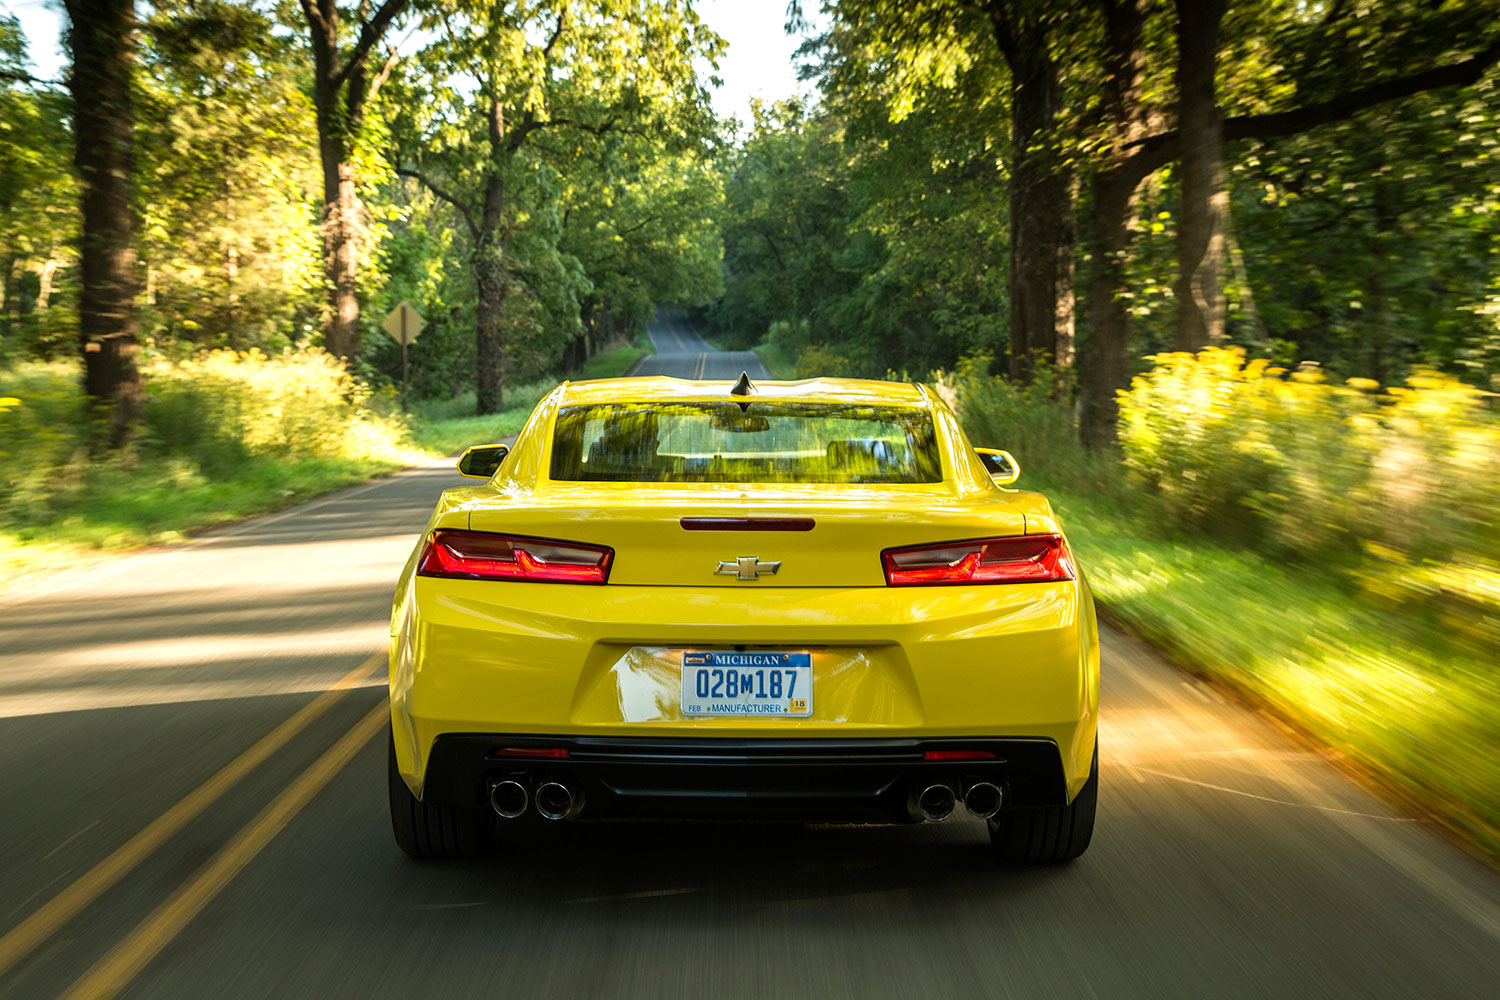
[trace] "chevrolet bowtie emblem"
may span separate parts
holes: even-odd
[[[763,562],[756,556],[742,557],[732,561],[719,561],[715,573],[719,575],[735,576],[740,580],[756,580],[762,575],[775,575],[781,566],[781,561]]]

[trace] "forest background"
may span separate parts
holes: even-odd
[[[146,2],[68,0],[70,66],[61,80],[34,79],[16,20],[0,19],[0,563],[19,573],[83,548],[139,545],[271,507],[517,429],[536,398],[561,377],[621,374],[644,352],[643,325],[660,306],[680,307],[724,348],[755,347],[778,376],[918,377],[942,388],[977,444],[1008,447],[1060,508],[1109,615],[1271,705],[1490,852],[1500,845],[1500,676],[1500,432],[1492,393],[1500,386],[1500,4],[1493,0],[842,0],[767,10],[810,38],[800,54],[812,97],[755,105],[747,120],[722,120],[711,110],[712,73],[726,46],[684,0]],[[401,352],[377,324],[401,300],[429,323],[411,353],[412,416],[396,404]]]

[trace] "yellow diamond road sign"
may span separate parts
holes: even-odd
[[[408,344],[414,341],[425,326],[425,322],[415,309],[403,300],[386,318],[382,323],[382,327],[397,343]]]

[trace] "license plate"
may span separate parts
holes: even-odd
[[[683,714],[689,716],[809,717],[812,710],[812,671],[809,653],[782,651],[690,651],[683,653],[681,700]]]

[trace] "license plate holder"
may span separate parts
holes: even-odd
[[[684,717],[807,718],[812,714],[812,670],[810,652],[789,650],[691,650],[682,653],[681,707]]]

